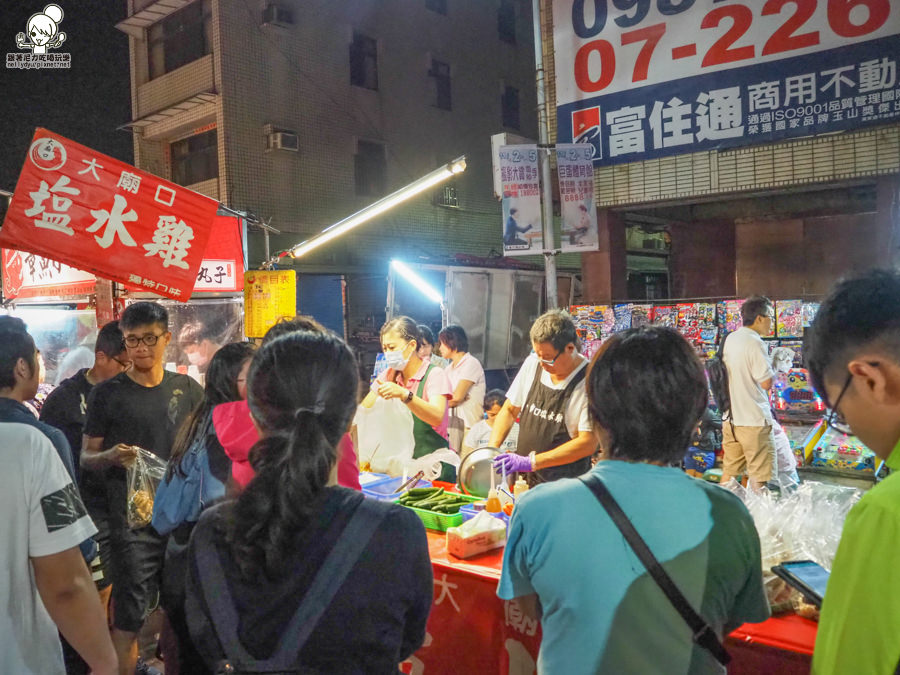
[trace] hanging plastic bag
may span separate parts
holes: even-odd
[[[360,470],[387,474],[393,477],[401,476],[405,465],[412,459],[415,446],[415,440],[413,434],[413,417],[407,406],[398,399],[385,399],[378,397],[371,408],[359,406],[354,421],[357,428],[358,452]]]
[[[127,482],[128,486],[126,511],[128,526],[132,529],[139,529],[150,525],[152,518],[154,500],[157,486],[164,476],[166,469],[166,462],[148,450],[132,445],[137,452],[135,459],[127,469]]]

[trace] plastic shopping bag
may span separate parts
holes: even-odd
[[[166,462],[151,452],[133,445],[137,452],[136,458],[127,469],[127,482],[128,486],[126,511],[128,526],[132,529],[139,529],[147,526],[151,523],[153,512],[153,505],[157,486],[164,476],[166,469]]]
[[[371,408],[359,406],[354,421],[357,428],[358,452],[360,470],[386,474],[396,477],[401,476],[405,465],[412,459],[415,446],[412,412],[398,399],[385,399],[378,397]]]

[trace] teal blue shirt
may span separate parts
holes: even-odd
[[[725,673],[710,653],[692,643],[690,629],[654,582],[592,493],[578,479],[566,479],[538,486],[525,494],[516,507],[510,525],[498,594],[504,600],[537,593],[542,607],[542,641],[538,664],[539,673]],[[733,494],[672,468],[609,460],[598,463],[591,471],[602,480],[678,587],[719,636],[746,622],[760,622],[769,617],[769,610],[763,587],[759,539],[752,520],[744,505]]]

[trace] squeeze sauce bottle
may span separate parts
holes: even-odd
[[[501,512],[501,505],[497,491],[494,487],[490,489],[484,510],[490,513],[497,513]]]
[[[524,478],[520,475],[516,481],[514,485],[514,497],[517,502],[521,495],[529,489],[527,483]]]

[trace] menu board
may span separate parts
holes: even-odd
[[[296,317],[296,274],[294,270],[252,270],[244,273],[245,333],[247,337],[260,338],[282,317]]]

